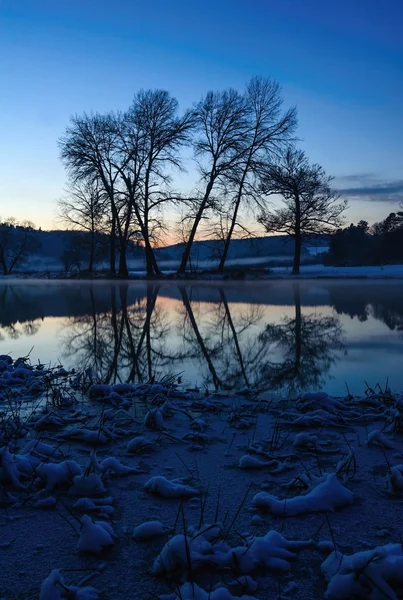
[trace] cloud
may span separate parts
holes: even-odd
[[[359,182],[361,183],[367,181],[379,181],[379,177],[374,173],[359,173],[355,174],[352,174],[340,176],[336,179],[343,181],[350,182]]]
[[[340,187],[338,191],[345,197],[357,200],[364,200],[374,202],[382,202],[399,203],[403,202],[403,179],[385,181],[375,177],[373,174],[358,174],[341,177],[338,179],[353,183],[362,184],[351,187]]]

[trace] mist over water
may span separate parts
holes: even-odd
[[[168,376],[181,376],[185,385],[227,390],[252,387],[276,393],[295,395],[302,391],[323,389],[332,394],[346,394],[346,384],[352,393],[362,394],[366,386],[385,385],[387,378],[392,389],[403,390],[403,282],[350,281],[188,282],[182,284],[159,282],[28,282],[19,280],[0,282],[0,354],[10,353],[15,357],[30,354],[31,362],[61,362],[66,368],[89,369],[95,381],[157,381]]]

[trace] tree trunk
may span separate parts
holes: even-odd
[[[145,240],[145,245],[146,267],[146,271],[148,276],[152,276],[153,274],[158,275],[162,274],[157,264],[154,251],[150,243],[148,237]]]
[[[126,254],[126,240],[122,239],[121,238],[120,243],[119,269],[118,272],[119,276],[126,278],[128,277],[128,272]]]
[[[110,275],[115,275],[116,273],[116,251],[115,244],[116,228],[116,224],[115,219],[116,218],[112,217],[112,222],[110,236]]]
[[[223,272],[225,263],[227,257],[233,232],[235,227],[240,204],[241,202],[244,185],[245,180],[247,172],[249,168],[250,160],[250,156],[241,180],[239,188],[232,218],[230,228],[227,235],[225,242],[224,250],[222,255],[220,261],[218,268],[218,272]]]
[[[211,175],[208,185],[207,185],[205,194],[194,221],[191,232],[184,251],[180,265],[177,272],[179,274],[184,274],[186,270],[186,267],[190,257],[192,247],[196,233],[204,211],[211,192],[213,187],[215,178]]]
[[[3,270],[3,275],[7,275],[8,274],[8,270],[6,262],[4,258],[3,252],[1,252],[0,257],[0,264]]]
[[[295,198],[296,206],[295,232],[294,238],[295,240],[295,248],[292,275],[300,275],[301,246],[302,239],[301,235],[300,212],[300,201],[298,193]]]
[[[232,236],[235,226],[239,207],[241,198],[241,195],[239,195],[236,203],[231,223],[231,225],[226,238],[223,252],[220,261],[218,268],[218,272],[223,272],[230,245],[231,240]]]
[[[233,337],[241,371],[246,385],[250,387],[249,381],[246,372],[243,358],[241,350],[238,339],[238,336],[233,322],[232,317],[227,300],[225,295],[224,288],[219,289],[220,296],[224,306],[228,321]]]
[[[296,283],[293,287],[295,310],[295,364],[297,369],[300,367],[301,359],[302,342],[301,327],[302,322],[301,311],[301,305],[300,290],[299,283]]]
[[[186,288],[180,287],[182,299],[184,305],[191,324],[198,344],[199,344],[201,351],[207,363],[210,372],[212,376],[214,386],[217,391],[222,385],[221,381],[218,376],[214,366],[208,350],[201,335],[194,315]]]
[[[90,252],[88,269],[89,273],[93,273],[94,259],[95,235],[93,229],[91,232],[90,248]]]

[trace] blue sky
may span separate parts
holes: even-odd
[[[403,200],[403,0],[203,0],[106,1],[102,0],[0,0],[0,217],[9,215],[30,219],[43,227],[51,227],[55,220],[55,199],[63,193],[65,174],[59,160],[57,142],[73,113],[126,108],[139,88],[165,88],[177,97],[182,108],[187,107],[209,89],[240,88],[253,75],[272,76],[282,84],[286,105],[298,105],[301,143],[311,159],[322,164],[328,173],[335,176],[337,188],[347,189],[350,200],[349,221],[363,218],[373,221],[384,217]]]

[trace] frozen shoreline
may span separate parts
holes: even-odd
[[[381,388],[370,390],[361,398],[334,399],[323,393],[307,395],[297,402],[258,397],[250,390],[222,394],[180,390],[173,383],[89,387],[84,381],[57,368],[51,372],[0,356],[0,442],[1,512],[0,519],[1,592],[7,600],[39,597],[42,583],[55,568],[62,571],[49,580],[40,600],[65,598],[66,586],[76,600],[110,599],[166,597],[181,599],[281,598],[348,598],[374,580],[372,598],[397,598],[403,587],[402,573],[390,575],[392,566],[403,562],[400,540],[401,522],[397,515],[403,489],[403,446],[402,439],[403,397]],[[371,559],[371,549],[389,543],[383,558]],[[379,585],[387,584],[396,596],[379,595]],[[185,585],[190,576],[206,593]],[[349,555],[370,551],[354,558],[359,567],[350,566]],[[100,531],[98,521],[106,522],[110,530]],[[333,568],[332,559],[343,568]]]

